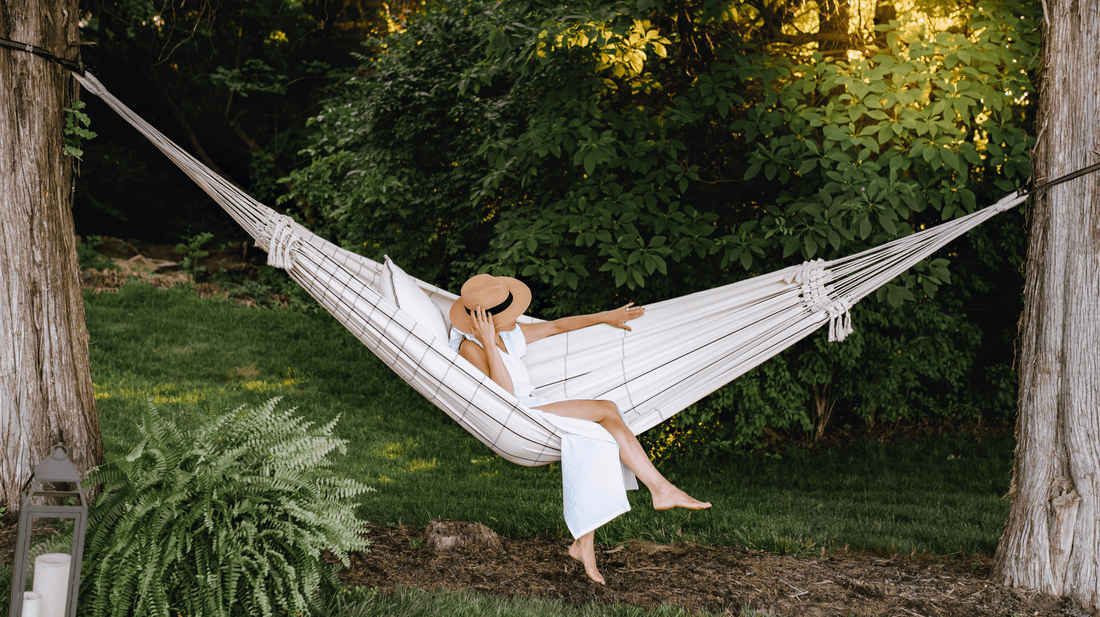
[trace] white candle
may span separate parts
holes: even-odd
[[[35,570],[32,589],[41,595],[40,617],[67,617],[66,612],[68,597],[69,571],[71,556],[63,553],[46,553],[37,557],[35,561]]]
[[[40,617],[41,605],[41,594],[32,591],[24,592],[24,594],[21,617]]]

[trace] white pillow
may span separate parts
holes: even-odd
[[[386,256],[382,275],[381,296],[395,305],[444,344],[449,340],[448,329],[442,313],[438,307],[417,284],[414,280]]]

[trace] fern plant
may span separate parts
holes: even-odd
[[[277,412],[278,397],[252,409],[244,407],[218,417],[194,432],[183,432],[151,402],[143,416],[136,442],[121,444],[128,453],[97,468],[87,482],[102,486],[102,492],[90,509],[80,614],[100,616],[150,615],[259,616],[307,614],[315,606],[325,569],[321,553],[328,549],[347,565],[349,551],[364,550],[370,543],[359,535],[363,525],[354,512],[355,497],[374,489],[332,473],[327,455],[335,450],[344,453],[347,442],[332,435],[336,420],[319,427],[296,416],[293,409]]]

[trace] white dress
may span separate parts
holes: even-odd
[[[626,490],[637,490],[636,476],[620,461],[618,444],[607,430],[595,422],[565,417],[542,411],[542,416],[559,431],[562,441],[562,465],[564,513],[567,525],[574,537],[578,538],[630,510]],[[499,354],[513,382],[513,391],[519,402],[536,413],[541,413],[536,407],[557,401],[544,399],[535,395],[528,371],[521,358],[526,354],[526,340],[519,325],[512,330],[498,332],[507,351]],[[465,339],[482,346],[476,338],[452,328],[448,345],[457,352]]]

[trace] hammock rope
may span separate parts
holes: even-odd
[[[834,261],[815,260],[724,286],[648,305],[645,317],[632,323],[632,332],[600,326],[544,339],[531,344],[525,357],[538,396],[548,399],[607,399],[618,404],[635,435],[651,428],[828,323],[830,340],[841,341],[852,332],[850,309],[855,303],[980,223],[1027,200],[1027,193],[1018,192],[971,214]],[[561,430],[539,412],[525,407],[448,347],[445,339],[382,297],[383,265],[329,243],[290,219],[264,206],[198,162],[121,103],[90,74],[75,77],[144,135],[232,216],[268,252],[270,264],[283,269],[404,380],[503,458],[522,465],[539,465],[560,460]],[[413,280],[445,315],[456,296],[429,283]]]

